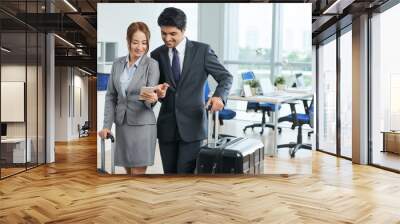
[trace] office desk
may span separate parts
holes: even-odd
[[[232,95],[228,96],[228,100],[232,100],[249,101],[263,103],[272,103],[276,105],[277,109],[281,104],[292,101],[297,100],[305,99],[313,97],[314,93],[311,91],[303,90],[299,90],[293,91],[289,90],[287,91],[279,91],[263,96],[256,96],[244,97]],[[271,156],[275,156],[277,152],[277,148],[278,136],[277,132],[278,128],[279,111],[278,109],[274,112],[273,121],[274,128],[273,137],[274,141],[272,145],[273,145],[273,149],[266,149],[264,154]]]
[[[400,131],[384,131],[380,133],[383,133],[383,148],[382,152],[390,152],[398,154],[400,154]]]
[[[27,142],[26,153],[25,155],[25,138],[8,138],[4,139],[1,139],[1,153],[2,157],[6,160],[6,163],[20,163],[31,162],[31,145],[32,143],[30,138],[27,138]]]

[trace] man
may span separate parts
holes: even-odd
[[[228,94],[232,84],[232,76],[217,59],[217,57],[209,45],[189,40],[185,37],[186,19],[185,13],[181,10],[176,8],[171,7],[163,10],[158,19],[158,24],[161,29],[161,35],[165,45],[159,47],[151,53],[151,57],[158,61],[160,70],[160,84],[157,92],[162,104],[157,123],[157,130],[164,173],[193,173],[196,164],[196,158],[201,146],[202,142],[207,136],[206,115],[204,103],[204,86],[209,74],[218,82],[218,86],[208,103],[211,107],[211,111],[218,111],[223,109]]]

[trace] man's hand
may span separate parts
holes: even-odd
[[[162,83],[164,84],[160,84],[156,86],[155,87],[155,88],[158,98],[164,98],[166,95],[167,90],[169,86],[169,84],[167,83]]]
[[[213,112],[222,110],[224,108],[224,104],[221,98],[219,97],[211,97],[207,103],[207,109],[210,105],[211,107],[211,111]]]

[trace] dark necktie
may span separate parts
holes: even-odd
[[[179,82],[180,77],[181,73],[180,66],[180,61],[178,52],[175,47],[172,50],[173,52],[172,67],[171,67],[174,78],[177,85]]]

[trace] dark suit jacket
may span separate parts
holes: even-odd
[[[225,103],[232,84],[233,77],[218,60],[214,52],[209,45],[203,43],[187,40],[186,44],[184,62],[178,87],[174,80],[169,58],[168,53],[168,48],[164,45],[157,48],[151,53],[151,57],[158,61],[160,70],[160,84],[165,82],[170,85],[165,98],[160,101],[162,103],[157,123],[157,133],[160,141],[176,141],[177,131],[179,131],[179,135],[183,141],[189,142],[201,140],[205,139],[207,135],[205,103],[204,100],[204,86],[209,74],[219,83],[213,96],[219,96]]]

